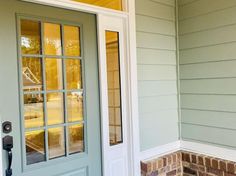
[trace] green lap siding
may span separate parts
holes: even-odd
[[[236,143],[232,138],[236,133],[236,57],[236,0],[179,0],[179,31],[180,61],[180,71],[181,113],[182,132],[181,136],[185,140],[207,143],[219,146],[231,147],[236,148]]]
[[[140,131],[141,149],[142,151],[157,147],[178,140],[179,137],[178,132],[178,106],[177,91],[176,56],[176,47],[175,0],[136,0],[136,24],[137,38],[138,80],[139,102]],[[166,129],[168,126],[168,132]]]

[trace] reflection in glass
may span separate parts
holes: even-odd
[[[48,131],[48,137],[49,153],[49,158],[51,159],[56,158],[61,156],[65,156],[65,140],[64,131],[64,127],[59,127],[57,128],[50,128]]]
[[[64,121],[64,115],[63,108],[64,110],[63,103],[63,93],[48,93],[47,96],[47,111],[48,125],[59,124],[63,123]]]
[[[26,149],[26,155],[27,165],[28,165],[45,161],[45,142],[44,144],[45,138],[45,134],[43,130],[39,130],[37,131],[27,132],[25,133]]]
[[[27,165],[41,162],[75,153],[84,152],[84,135],[83,98],[82,71],[81,51],[80,26],[75,26],[63,25],[63,24],[29,20],[22,19],[20,22],[20,31],[21,63],[21,74],[23,100],[24,100],[23,108],[24,120],[22,129],[25,136],[25,144],[26,152],[24,156]],[[66,116],[67,122],[64,121]]]
[[[73,93],[68,93],[67,96],[67,110],[68,120],[69,122],[82,121],[83,119],[83,93],[81,92],[71,92]]]
[[[67,89],[82,89],[82,79],[81,64],[81,60],[77,59],[67,59],[65,60],[66,66],[66,73],[67,85]]]
[[[46,84],[47,90],[56,90],[61,89],[63,88],[62,73],[62,61],[61,59],[47,58],[45,62],[46,76]]]
[[[59,24],[45,23],[44,24],[44,49],[45,55],[61,55],[62,48],[61,45],[61,28]]]
[[[84,150],[84,129],[82,124],[78,124],[78,125],[69,126],[69,152],[70,154],[79,152],[83,152]]]
[[[64,26],[64,39],[65,55],[68,56],[80,56],[80,37],[79,32],[80,34],[80,29],[79,27],[71,26]]]
[[[106,49],[107,71],[108,93],[109,118],[109,125],[110,145],[115,145],[123,142],[122,131],[122,123],[121,104],[121,98],[120,91],[121,93],[120,84],[120,71],[119,64],[120,60],[119,55],[119,34],[118,32],[106,31]]]
[[[122,8],[122,0],[111,0],[107,1],[101,0],[95,0],[97,1],[93,0],[73,0],[71,1],[80,2],[93,5],[98,6],[104,7],[107,8],[116,10],[120,10],[121,12]]]
[[[42,66],[41,62],[42,62],[41,58],[27,58],[23,57],[22,60],[22,71],[23,87],[23,91],[41,91],[42,89]]]
[[[41,50],[40,33],[40,22],[36,21],[26,20],[21,20],[21,50],[22,54],[41,54]]]
[[[25,128],[27,128],[40,127],[44,125],[44,118],[43,101],[43,95],[41,94],[25,94],[24,97],[24,118]]]

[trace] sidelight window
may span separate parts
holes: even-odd
[[[123,142],[122,125],[122,116],[121,95],[121,88],[120,73],[120,69],[119,38],[119,33],[117,32],[110,31],[106,31],[106,56],[107,70],[108,96],[109,118],[109,130],[110,146],[119,144]]]

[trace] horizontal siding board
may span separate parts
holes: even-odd
[[[182,6],[190,4],[197,1],[198,0],[178,0],[178,6]]]
[[[141,149],[142,151],[169,143],[173,142],[177,140],[178,140],[178,123],[177,118],[178,120],[178,114],[177,110],[168,110],[166,111],[156,111],[152,113],[148,113],[140,115],[140,128],[141,134],[140,132]],[[167,126],[171,130],[165,130]]]
[[[180,83],[180,89],[181,93],[198,94],[219,94],[223,95],[226,94],[230,95],[235,94],[236,96],[236,78],[228,78],[226,79],[213,79],[189,80],[181,80]]]
[[[179,22],[179,33],[180,35],[193,32],[206,30],[216,28],[222,27],[227,25],[231,25],[236,23],[236,17],[235,19],[236,13],[236,7],[234,7],[220,11],[217,11],[213,13],[210,13],[206,15],[202,16],[200,16]]]
[[[136,14],[149,16],[157,18],[164,19],[172,21],[175,21],[175,12],[174,7],[172,7],[164,5],[154,2],[150,0],[136,0]]]
[[[180,68],[180,78],[183,79],[188,79],[207,78],[223,78],[236,77],[236,60],[233,61],[218,62],[214,62],[206,63],[187,65],[181,65]]]
[[[209,111],[203,111],[191,110],[187,110],[183,109],[181,112],[182,117],[181,119],[183,123],[184,123],[209,126],[221,128],[232,129],[236,130],[236,125],[235,127],[236,121],[236,113],[219,112]]]
[[[181,107],[185,109],[206,110],[217,111],[232,112],[236,112],[236,96],[218,95],[192,95],[182,94],[181,97]]]
[[[175,37],[171,36],[166,36],[158,34],[149,33],[141,32],[137,32],[137,47],[142,48],[160,49],[171,50],[176,50],[176,48]]]
[[[196,48],[185,50],[180,51],[180,64],[196,63],[203,62],[216,61],[229,60],[236,59],[236,42],[232,43],[230,43],[218,45],[210,46],[206,47]]]
[[[234,0],[200,0],[187,6],[180,6],[179,11],[179,19],[181,20],[193,17],[210,13],[214,11],[215,11],[231,7],[236,5],[236,1]]]
[[[180,36],[180,41],[181,39],[180,45],[180,49],[184,49],[191,48],[207,46],[212,45],[219,44],[223,43],[236,42],[236,25],[231,25],[233,26],[227,26],[223,28],[219,28],[211,30],[199,32],[191,34],[183,35],[185,36]]]
[[[171,65],[176,65],[176,52],[174,51],[160,50],[152,49],[138,48],[137,51],[137,61],[139,65],[142,64],[150,64]]]
[[[205,142],[211,143],[219,145],[229,146],[232,147],[236,147],[236,140],[234,140],[234,136],[236,136],[236,131],[234,130],[223,129],[206,127],[204,126],[200,126],[184,124],[183,123],[182,128],[183,139],[188,139]]]
[[[176,80],[176,66],[170,66],[152,65],[138,65],[138,80],[140,81],[144,80],[143,81],[147,80],[145,81],[167,80]]]
[[[144,113],[149,113],[158,112],[160,110],[164,110],[177,109],[177,95],[171,95],[167,96],[163,96],[147,97],[139,98],[139,112],[141,116]]]
[[[163,20],[164,19],[149,18],[151,17],[140,15],[136,15],[136,30],[139,31],[143,31],[152,33],[156,33],[161,34],[170,35],[174,36],[175,34],[175,22]]]
[[[171,95],[176,94],[177,96],[177,85],[176,81],[139,81],[138,84],[138,89],[139,97],[149,97],[154,96],[167,95]]]
[[[151,1],[163,4],[169,5],[174,7],[175,5],[175,0],[151,0]]]

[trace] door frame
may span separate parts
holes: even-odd
[[[135,0],[123,0],[124,8],[124,12],[104,8],[77,2],[73,2],[69,0],[20,0],[22,1],[35,3],[40,4],[72,10],[91,13],[97,15],[97,16],[102,15],[119,18],[123,20],[125,25],[125,35],[124,39],[126,44],[125,52],[126,64],[127,64],[125,68],[127,89],[126,93],[127,97],[127,115],[128,119],[127,128],[127,137],[129,142],[128,147],[128,158],[129,176],[140,176],[141,172],[140,167],[140,152],[139,129],[138,106],[137,76],[137,69],[136,46],[136,34],[135,11]],[[98,51],[99,61],[104,57],[102,52]],[[106,148],[102,145],[102,155],[106,154]],[[99,31],[98,34],[98,44],[102,45],[100,37]],[[101,22],[103,21],[97,20],[98,30]],[[104,133],[101,133],[102,142],[105,138]],[[3,170],[2,165],[2,159],[0,165],[0,170],[4,171]],[[102,84],[102,75],[100,75],[100,84]],[[109,176],[106,172],[104,172],[103,176]],[[2,157],[2,150],[0,151],[0,157]],[[105,162],[103,158],[102,164],[104,165]],[[0,147],[2,147],[2,142],[0,142]],[[101,123],[101,128],[103,128],[102,125],[104,123]],[[102,106],[104,105],[100,104]]]

